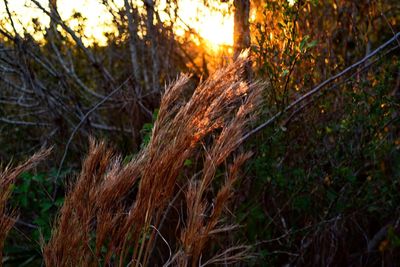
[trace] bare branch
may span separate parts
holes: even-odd
[[[26,126],[46,127],[50,127],[52,125],[47,123],[33,122],[23,121],[11,120],[7,118],[4,118],[0,117],[0,121],[3,122],[10,124]]]
[[[80,79],[72,68],[68,68],[68,67],[65,62],[60,53],[60,52],[53,42],[51,45],[54,51],[59,62],[66,73],[73,81],[87,93],[98,98],[104,98],[104,96],[98,93],[97,93],[86,86],[81,79]]]
[[[55,17],[55,15],[50,12],[43,7],[39,2],[35,0],[31,0],[36,6],[52,19],[55,21],[70,35],[77,45],[86,55],[94,67],[96,67],[112,85],[116,82],[115,81],[114,79],[105,67],[101,64],[100,63],[90,50],[86,48],[82,41],[80,37],[78,37],[74,31],[68,26],[65,23],[60,17]]]
[[[68,152],[69,147],[75,135],[79,129],[92,113],[99,107],[103,104],[110,98],[114,95],[128,82],[131,77],[130,75],[120,86],[115,89],[100,101],[89,110],[82,118],[80,122],[76,126],[70,136],[67,142],[63,156],[60,162],[56,177],[56,181],[58,179],[61,172],[62,167]]]

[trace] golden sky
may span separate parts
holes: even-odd
[[[202,0],[179,0],[179,16],[184,23],[179,23],[175,30],[177,35],[181,35],[184,33],[185,23],[200,34],[209,44],[211,48],[215,49],[221,45],[226,45],[231,46],[233,43],[233,14],[224,15],[220,12],[205,7]],[[108,31],[112,31],[111,20],[111,15],[107,13],[104,7],[99,0],[58,0],[58,10],[62,18],[67,21],[69,26],[73,28],[78,27],[78,21],[70,18],[74,12],[80,12],[83,16],[87,18],[84,34],[87,38],[84,42],[90,45],[90,39],[95,39],[101,44],[105,44],[106,40],[103,33]],[[21,32],[23,24],[30,32],[33,29],[32,18],[39,18],[41,24],[45,27],[49,23],[49,19],[29,0],[9,0],[10,11],[17,16],[20,23],[17,23],[17,27]],[[4,2],[0,0],[0,17],[3,18],[7,15],[4,6]],[[222,4],[218,7],[224,10],[228,10],[228,4]],[[48,0],[38,0],[43,6],[47,7]],[[167,15],[160,12],[161,19],[168,19]],[[122,6],[124,0],[116,0],[115,2]],[[162,10],[162,0],[159,9]]]

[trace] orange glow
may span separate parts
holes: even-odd
[[[203,38],[211,50],[218,50],[220,46],[233,46],[233,16],[229,11],[229,5],[225,3],[218,4],[217,10],[204,6],[203,2],[198,0],[178,0],[179,9],[178,13],[179,19],[175,25],[175,33],[179,36],[183,36],[188,26]],[[105,45],[107,40],[103,33],[115,30],[111,22],[112,18],[103,5],[97,0],[82,0],[78,1],[64,0],[58,0],[58,10],[61,16],[72,29],[76,30],[79,26],[79,20],[71,17],[76,12],[81,13],[86,19],[84,23],[83,40],[86,46],[92,44],[94,39],[99,45]],[[21,23],[29,32],[33,32],[32,18],[38,18],[40,23],[43,27],[47,27],[49,20],[34,4],[29,1],[23,0],[11,0],[9,6],[11,11]],[[160,10],[160,18],[165,21],[169,19],[168,15],[161,11],[165,5],[165,1],[161,0],[158,10]],[[0,0],[0,18],[6,18],[7,14],[4,7],[4,2]],[[48,7],[48,0],[38,0],[47,10]],[[115,0],[116,6],[123,6],[123,0]],[[23,32],[23,27],[18,25],[17,30]],[[35,38],[40,40],[44,36],[39,34]],[[8,24],[6,29],[11,30]],[[139,7],[141,2],[137,1]]]
[[[178,3],[180,8],[179,13],[180,18],[194,30],[203,38],[207,41],[208,45],[214,50],[218,50],[220,46],[233,46],[233,14],[227,12],[230,10],[228,4],[220,4],[218,7],[228,14],[225,15],[221,12],[205,7],[202,1],[182,0]],[[179,23],[179,28],[176,29],[176,33],[183,36],[185,27],[184,27],[183,23]]]

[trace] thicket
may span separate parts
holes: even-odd
[[[36,28],[45,34],[45,43],[38,43],[27,33],[23,35],[1,28],[0,61],[1,70],[0,83],[0,159],[3,165],[24,160],[42,147],[54,147],[50,155],[45,150],[14,169],[6,168],[0,177],[0,241],[4,241],[3,264],[7,266],[47,266],[150,265],[198,265],[235,264],[243,266],[398,266],[400,249],[400,127],[399,120],[400,88],[400,4],[396,1],[297,1],[292,5],[285,1],[252,1],[250,21],[252,75],[249,82],[247,73],[249,64],[242,58],[215,73],[209,68],[227,60],[225,55],[216,61],[188,36],[177,38],[172,31],[174,20],[168,26],[159,19],[153,1],[145,1],[144,10],[126,1],[124,7],[116,7],[112,1],[102,1],[113,16],[118,33],[109,33],[107,46],[84,47],[79,31],[74,31],[57,14],[56,9],[41,7],[51,19],[50,28]],[[46,159],[39,166],[27,170],[45,155]],[[176,80],[179,72],[193,73]],[[166,12],[175,17],[172,4]],[[162,85],[174,81],[166,90]],[[102,141],[89,140],[91,135]]]

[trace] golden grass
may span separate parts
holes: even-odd
[[[42,150],[34,155],[29,159],[25,162],[16,167],[11,168],[8,164],[2,172],[0,169],[0,267],[3,261],[2,254],[4,243],[8,233],[13,226],[16,220],[16,211],[9,211],[7,208],[7,202],[12,192],[12,186],[16,181],[18,177],[21,173],[30,169],[36,165],[39,162],[48,156],[50,152],[50,148],[49,150]]]
[[[188,86],[189,77],[184,75],[167,89],[162,99],[158,116],[148,146],[126,165],[123,164],[121,158],[106,147],[104,142],[97,143],[91,139],[89,153],[83,164],[82,170],[75,185],[67,195],[51,239],[44,249],[46,266],[144,266],[157,263],[163,263],[167,265],[197,266],[207,248],[207,243],[213,235],[232,228],[220,224],[220,220],[233,189],[234,182],[238,179],[240,167],[252,154],[240,153],[234,157],[230,157],[238,147],[247,124],[251,121],[260,102],[261,86],[247,83],[242,79],[244,67],[248,61],[245,55],[232,64],[218,71],[198,86],[189,100],[184,101],[184,93]],[[236,248],[225,248],[227,251],[215,255],[208,260],[215,263],[224,258],[231,262],[244,256],[242,249],[233,254]],[[213,182],[218,167],[233,158],[232,162],[226,170],[226,177],[222,187],[216,188]],[[161,235],[166,232],[165,217],[173,217],[179,222],[168,239]],[[179,194],[183,196],[179,200],[181,204],[186,206],[186,210],[176,215],[168,212]],[[169,248],[166,252],[168,259],[161,257],[157,260],[155,254],[157,243]],[[183,175],[184,161],[190,158],[199,159],[195,166]],[[211,204],[206,198],[212,190],[216,190]]]

